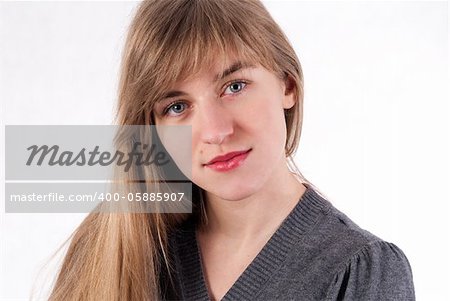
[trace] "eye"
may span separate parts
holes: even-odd
[[[243,90],[247,84],[247,83],[241,80],[237,81],[235,81],[229,84],[225,90],[224,94],[235,94]],[[228,89],[231,93],[227,93]]]
[[[177,116],[180,114],[182,114],[187,105],[183,102],[178,101],[169,105],[164,109],[163,114],[165,116],[169,115],[174,116],[174,115]],[[173,114],[170,113],[173,112]]]

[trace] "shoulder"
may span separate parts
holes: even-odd
[[[317,226],[315,234],[322,238],[319,241],[319,248],[327,251],[331,281],[327,293],[327,300],[415,300],[412,270],[409,262],[404,252],[395,244],[384,240],[359,226],[346,215],[329,203],[328,209]]]
[[[407,258],[403,252],[399,247],[392,243],[380,240],[368,243],[348,258],[334,271],[331,283],[327,293],[327,300],[415,300],[413,279],[411,267]]]
[[[330,203],[326,201],[328,204],[327,209],[324,213],[315,230],[322,235],[323,240],[322,243],[326,244],[333,248],[341,256],[347,254],[352,254],[371,244],[383,241],[380,237],[367,230],[362,228],[352,220],[345,214],[336,208]]]

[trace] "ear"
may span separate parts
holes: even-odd
[[[291,76],[287,75],[286,76],[284,80],[284,88],[283,107],[284,109],[288,109],[292,108],[295,104],[296,103],[295,94],[295,87],[296,87],[294,79]]]

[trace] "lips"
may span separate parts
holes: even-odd
[[[217,156],[207,163],[204,165],[208,165],[219,162],[225,162],[235,157],[246,153],[250,151],[251,149],[243,151],[237,151],[228,153],[224,155]]]
[[[236,169],[243,165],[249,155],[249,154],[252,149],[245,151],[232,152],[222,156],[219,156],[210,161],[213,163],[205,164],[204,166],[216,172],[220,172],[222,173],[231,171]]]

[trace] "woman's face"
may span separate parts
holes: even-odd
[[[286,130],[284,110],[292,107],[295,102],[293,93],[285,94],[286,88],[285,83],[266,69],[259,65],[251,65],[242,61],[228,59],[225,70],[218,68],[204,70],[194,77],[178,83],[168,91],[167,96],[156,104],[153,111],[156,125],[190,125],[192,129],[192,158],[191,181],[208,192],[227,200],[237,200],[247,197],[261,189],[275,170],[282,164],[286,165],[284,148],[286,139]],[[175,161],[181,160],[174,144],[166,145],[162,136],[162,142]],[[231,155],[232,159],[220,158],[222,162],[207,164],[219,156],[226,155],[233,152],[239,152],[237,156]]]

